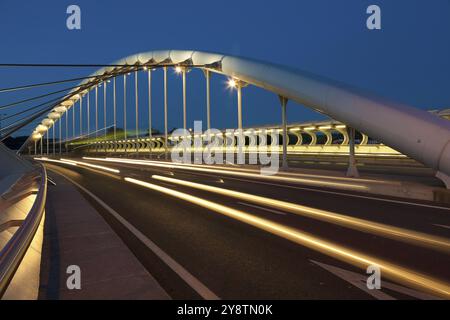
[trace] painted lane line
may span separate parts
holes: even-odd
[[[269,212],[274,213],[278,215],[286,215],[286,213],[284,212],[263,207],[251,204],[242,202],[236,202],[239,204],[246,206],[251,207],[262,210]]]
[[[119,214],[98,197],[90,191],[62,173],[58,173],[91,197],[96,201],[125,227],[149,249],[156,255],[171,269],[204,299],[211,300],[218,300],[221,299],[200,281],[153,242]]]
[[[215,169],[219,173],[228,176],[225,178],[241,181],[256,183],[275,186],[294,189],[310,191],[328,194],[358,198],[379,201],[400,204],[443,210],[450,211],[450,207],[438,206],[400,200],[398,200],[369,196],[360,195],[342,192],[323,190],[311,188],[288,185],[284,185],[277,183],[260,181],[259,179],[252,180],[241,178],[229,177],[229,175],[233,175],[233,172],[228,172],[224,170]],[[116,158],[97,158],[83,157],[86,159],[95,161],[118,162],[131,164],[152,166],[152,164],[137,160],[126,160],[126,162]],[[212,170],[204,169],[206,170],[198,170],[202,168],[193,168],[177,166],[170,163],[165,164],[153,164],[153,165],[173,169],[181,169],[203,171],[207,172]],[[199,173],[201,175],[217,177],[206,173]],[[234,175],[243,175],[239,171]],[[233,168],[226,168],[231,170]]]
[[[438,224],[432,224],[435,226],[442,227],[443,228],[450,229],[450,226],[446,225]]]
[[[295,189],[316,192],[321,193],[332,194],[342,196],[352,197],[371,200],[394,203],[399,204],[417,206],[442,210],[450,211],[450,207],[437,206],[405,201],[383,198],[368,196],[359,195],[340,192],[324,190],[289,185],[285,185],[274,183],[259,181],[252,180],[239,178],[230,177],[226,177],[226,179],[238,180],[238,181],[255,183],[274,186],[285,188]]]
[[[377,265],[383,270],[384,276],[409,286],[448,298],[450,297],[450,285],[444,281],[432,278],[413,270],[404,268],[378,258],[373,257],[343,246],[330,242],[293,228],[227,206],[169,188],[163,187],[159,185],[136,179],[125,177],[125,181],[144,187],[151,190],[183,200],[239,221],[270,233],[339,260],[365,269],[370,265]]]

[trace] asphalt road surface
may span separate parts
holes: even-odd
[[[450,281],[450,253],[448,245],[450,236],[450,206],[363,194],[354,191],[337,191],[326,187],[297,183],[282,182],[272,183],[250,177],[232,176],[218,172],[199,172],[180,167],[149,166],[129,163],[112,163],[81,159],[72,159],[119,170],[119,173],[83,165],[73,166],[62,163],[46,163],[50,175],[61,174],[83,187],[82,193],[102,215],[173,299],[196,299],[208,297],[205,290],[222,299],[421,299],[440,296],[438,286],[447,291]],[[420,240],[412,241],[409,234],[399,238],[327,221],[311,216],[299,214],[254,201],[204,190],[166,180],[155,179],[153,175],[251,194],[360,219],[370,224],[379,223],[404,229],[414,235],[418,232],[445,242],[435,246]],[[381,273],[381,290],[369,290],[366,285],[368,275],[364,267],[355,263],[354,254],[374,258],[396,268],[404,275],[410,274],[411,281]],[[99,199],[151,241],[158,248],[156,253],[100,203]],[[161,252],[168,256],[191,275],[195,281],[191,281],[165,259],[161,259]],[[432,278],[435,282],[425,281],[425,287],[417,286],[413,283],[417,274]],[[198,205],[201,200],[208,200],[215,206],[226,206],[225,213],[205,205]],[[125,177],[150,183],[154,189],[124,180]],[[281,228],[287,228],[304,236],[293,235]],[[349,251],[344,253],[334,249],[343,247]],[[229,213],[234,209],[239,211],[235,216]],[[239,217],[243,213],[249,216]]]

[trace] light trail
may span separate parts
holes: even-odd
[[[425,246],[440,249],[450,253],[450,241],[444,238],[434,236],[423,233],[383,224],[352,217],[332,212],[293,203],[250,194],[222,188],[207,185],[153,174],[152,178],[162,181],[168,182],[222,195],[247,201],[292,213],[335,224],[376,235],[380,235],[405,242],[413,243],[421,246]]]
[[[366,269],[370,265],[376,265],[380,267],[384,276],[391,279],[399,282],[446,298],[450,298],[450,286],[444,282],[427,276],[422,274],[358,252],[336,244],[321,239],[300,231],[250,214],[242,211],[185,193],[136,179],[125,177],[125,181],[186,201],[235,219],[291,241],[300,245],[304,246],[340,260]]]
[[[77,166],[77,164],[72,162],[70,162],[54,159],[44,158],[46,157],[36,158],[37,157],[33,158],[35,160],[48,162],[52,162],[57,163],[66,164],[74,166]]]
[[[314,185],[322,187],[330,187],[332,188],[339,187],[343,189],[348,189],[358,191],[365,191],[369,188],[363,185],[354,184],[338,182],[332,182],[299,178],[295,178],[280,176],[270,176],[253,173],[232,171],[199,167],[181,166],[174,164],[153,163],[148,161],[140,160],[134,160],[111,158],[101,158],[83,157],[83,159],[89,160],[120,163],[131,164],[137,164],[155,167],[161,167],[171,169],[179,169],[195,171],[199,172],[216,173],[220,174],[260,179],[272,181],[285,182],[299,184],[303,184]]]
[[[83,167],[84,166],[92,168],[106,171],[116,173],[120,173],[120,170],[107,167],[103,166],[96,165],[84,162],[72,160],[68,159],[60,158],[60,160],[55,159],[51,159],[43,157],[41,158],[34,158],[35,160],[65,164],[75,166]]]
[[[361,178],[355,178],[335,176],[328,176],[324,175],[310,174],[294,172],[279,172],[275,177],[300,178],[324,179],[329,180],[337,180],[351,182],[364,182],[380,184],[393,184],[398,185],[399,183],[394,181],[380,180],[367,179]],[[242,168],[230,162],[229,164],[235,166],[231,168],[224,166],[218,165],[196,164],[185,163],[149,160],[131,159],[127,159],[128,161],[137,163],[142,162],[152,163],[159,164],[166,164],[183,167],[192,167],[209,168],[217,170],[236,171],[251,173],[260,175],[260,170],[258,169]],[[107,157],[103,159],[110,159],[114,160],[119,158]]]
[[[96,165],[84,162],[67,159],[62,158],[59,160],[63,161],[77,164],[77,165],[90,167],[93,168],[107,171],[115,173],[120,173],[120,170],[107,167],[98,165]]]

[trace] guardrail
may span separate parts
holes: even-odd
[[[0,251],[0,298],[3,296],[32,241],[41,221],[44,212],[47,192],[47,174],[44,166],[40,164],[40,175],[32,178],[33,180],[40,179],[39,186],[35,200],[30,210],[20,225],[18,229]],[[17,196],[15,201],[19,201],[24,197]],[[28,180],[28,188],[32,187]],[[21,182],[19,180],[16,184]]]

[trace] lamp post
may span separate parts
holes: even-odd
[[[287,135],[287,119],[286,108],[288,100],[288,99],[282,96],[279,96],[280,101],[282,109],[282,130],[283,136],[282,157],[282,165],[283,169],[287,169],[288,168],[287,155],[288,133]]]
[[[148,109],[149,119],[148,117],[149,125],[149,155],[151,159],[152,153],[152,104],[151,85],[151,73],[152,71],[149,67],[148,72]]]
[[[228,83],[228,87],[236,89],[237,93],[237,97],[238,127],[238,164],[243,164],[245,159],[244,157],[243,150],[243,145],[245,145],[244,134],[243,136],[242,111],[242,88],[246,87],[247,85],[246,83],[237,79],[229,79]]]
[[[165,152],[165,160],[169,159],[168,158],[168,117],[167,112],[168,114],[168,108],[167,81],[167,66],[164,66],[163,70],[164,72],[164,132]]]

